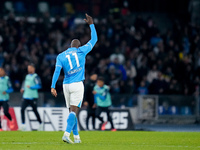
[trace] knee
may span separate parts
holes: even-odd
[[[71,106],[70,108],[70,112],[75,112],[77,116],[78,111],[78,107],[74,106]]]

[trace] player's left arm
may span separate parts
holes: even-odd
[[[85,84],[84,91],[83,105],[88,106],[88,102],[89,98],[88,96],[90,93],[91,92],[89,84]]]
[[[8,88],[5,92],[7,92],[4,94],[8,93],[8,94],[13,92],[13,90],[12,85],[10,79],[8,79],[8,84],[7,82]]]
[[[36,76],[34,80],[35,84],[35,85],[30,87],[30,89],[34,89],[32,90],[36,89],[37,89],[37,90],[42,88],[41,80],[39,76]]]
[[[24,89],[25,81],[23,81],[22,84],[20,91],[22,94],[24,91]]]
[[[104,89],[106,90],[102,93],[101,98],[103,101],[106,100],[107,95],[108,91],[108,89]]]
[[[103,102],[106,98],[106,93],[105,92],[101,93],[100,93],[94,88],[93,92],[95,100],[95,102],[98,96],[102,101],[103,99]]]
[[[104,91],[101,96],[101,98],[103,101],[106,100],[107,95],[109,92],[110,87],[106,85],[104,85],[105,90]]]
[[[55,88],[56,83],[58,79],[62,68],[62,64],[59,58],[60,57],[57,57],[56,62],[56,67],[53,75],[51,87],[51,91],[52,95],[56,97],[57,96],[57,92]]]
[[[94,103],[96,106],[97,102],[97,92],[96,87],[95,85],[92,92],[94,96]]]

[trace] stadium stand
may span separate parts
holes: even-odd
[[[104,4],[105,8],[103,10],[101,1],[91,1],[92,5],[98,10],[90,10],[96,17],[96,24],[99,40],[96,46],[87,58],[86,69],[86,82],[90,74],[94,72],[102,76],[106,79],[106,84],[111,85],[111,94],[172,94],[191,95],[199,93],[200,77],[200,33],[199,26],[189,23],[185,24],[184,21],[175,17],[171,18],[166,16],[160,19],[153,16],[143,15],[129,11],[126,4],[122,3],[122,8],[118,9],[121,3]],[[23,2],[14,3],[5,2],[5,7],[4,16],[0,20],[0,65],[5,67],[7,73],[11,78],[15,91],[19,91],[24,77],[26,73],[26,67],[29,62],[36,64],[37,71],[42,81],[43,86],[42,91],[50,91],[50,85],[55,63],[55,59],[58,53],[68,48],[72,38],[80,38],[82,45],[91,37],[86,36],[89,31],[84,24],[75,22],[81,18],[81,13],[88,9],[84,1],[82,7],[80,7],[81,3],[75,5],[73,2],[65,4],[58,4],[52,7],[52,0],[48,3],[33,3],[34,9],[26,9],[31,6]],[[25,13],[30,14],[35,14],[33,21],[30,21],[31,15],[27,17],[26,15],[20,18],[18,16]],[[62,88],[62,76],[57,83],[59,92]],[[107,8],[109,12],[106,16],[102,11]],[[16,9],[17,16],[13,13],[9,13],[12,9]],[[50,12],[43,12],[43,7]],[[38,15],[37,8],[39,9],[41,15]],[[56,8],[60,5],[60,11]],[[50,16],[54,16],[53,20]]]

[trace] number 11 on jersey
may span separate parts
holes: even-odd
[[[80,66],[79,61],[77,54],[78,53],[72,53],[72,54],[75,58],[77,67],[79,67]],[[70,69],[73,69],[72,61],[71,60],[70,55],[66,55],[66,57],[68,60],[70,67]]]

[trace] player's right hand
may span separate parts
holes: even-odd
[[[23,93],[24,91],[24,89],[21,89],[20,92]]]
[[[83,20],[90,25],[91,24],[93,24],[93,18],[87,14],[84,15],[86,15],[86,19]]]
[[[92,91],[92,92],[94,95],[98,93],[96,91]]]
[[[88,102],[86,101],[82,104],[87,107],[88,106]]]
[[[97,107],[97,105],[95,103],[92,107],[93,109]]]
[[[51,89],[51,94],[55,97],[57,97],[57,93],[56,89],[52,88]]]

